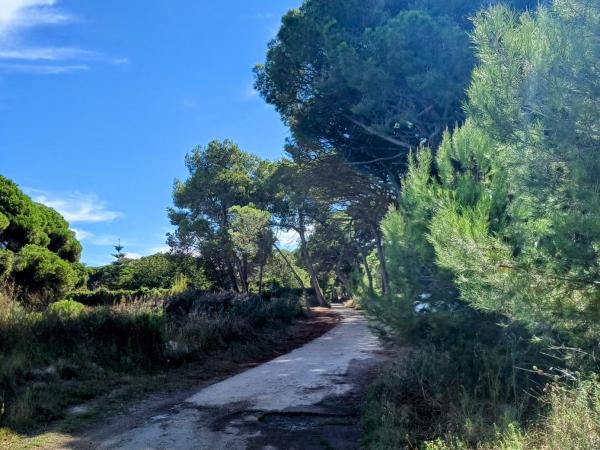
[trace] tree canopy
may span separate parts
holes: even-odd
[[[443,131],[464,119],[462,103],[475,60],[468,35],[471,25],[469,19],[486,1],[455,0],[450,2],[393,0],[373,1],[307,0],[297,9],[290,10],[284,17],[277,37],[270,43],[265,64],[255,67],[256,87],[267,101],[275,106],[292,131],[294,139],[303,151],[314,158],[325,152],[336,152],[352,165],[375,174],[388,181],[399,190],[400,180],[410,150],[425,144],[435,147],[440,142]],[[512,4],[521,8],[538,3],[534,1],[515,0]]]
[[[80,267],[78,263],[81,252],[81,246],[68,224],[60,214],[50,208],[35,202],[21,191],[15,183],[0,175],[0,279],[10,279],[16,283],[24,300],[44,304],[58,298],[76,285],[82,283]]]

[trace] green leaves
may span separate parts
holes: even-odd
[[[76,285],[78,279],[77,274],[71,265],[46,248],[31,244],[26,246],[16,255],[12,275],[16,283],[23,288],[33,304],[47,304],[65,294]]]
[[[54,300],[81,281],[81,271],[76,267],[82,250],[80,244],[62,216],[52,209],[34,202],[19,189],[16,184],[4,177],[0,176],[0,283],[12,278],[22,292],[23,301],[43,304]]]
[[[274,240],[274,236],[271,227],[271,213],[258,209],[252,204],[244,206],[234,206],[230,208],[230,227],[228,231],[232,241],[235,252],[239,254],[242,258],[252,261],[262,258],[264,260],[272,251]]]
[[[410,149],[416,149],[425,143],[435,148],[439,143],[445,128],[461,122],[464,118],[462,103],[475,60],[469,40],[470,18],[483,2],[460,0],[447,2],[383,0],[379,2],[316,0],[306,0],[299,9],[290,11],[284,18],[277,38],[270,43],[265,64],[256,68],[256,87],[266,100],[275,106],[291,129],[296,142],[307,155],[334,152],[356,167],[379,177],[397,188],[399,183],[399,174],[405,167]],[[517,1],[519,7],[535,2]]]

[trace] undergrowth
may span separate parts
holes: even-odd
[[[271,299],[267,301],[255,296],[237,297],[226,305],[207,310],[201,307],[203,298],[197,298],[191,311],[185,314],[170,313],[155,302],[135,301],[106,306],[88,307],[72,300],[56,302],[43,312],[27,310],[16,302],[9,292],[0,292],[0,425],[16,431],[27,431],[40,424],[64,417],[69,407],[93,398],[110,388],[110,381],[125,376],[141,376],[154,373],[187,360],[193,360],[236,343],[253,340],[266,327],[280,327],[303,313],[297,299]]]
[[[506,325],[499,316],[478,312],[458,302],[450,308],[420,313],[405,311],[392,318],[393,324],[383,329],[382,333],[399,352],[382,370],[368,392],[362,417],[365,434],[365,447],[372,450],[395,449],[457,450],[477,449],[488,450],[546,450],[573,449],[590,450],[600,448],[600,382],[593,374],[596,366],[593,356],[570,349],[548,349],[516,324]],[[401,327],[399,321],[402,314],[405,318]]]

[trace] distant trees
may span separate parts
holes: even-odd
[[[318,184],[314,184],[309,172],[305,171],[303,166],[288,160],[282,160],[277,165],[269,184],[272,196],[269,207],[273,215],[275,225],[279,228],[286,231],[293,230],[299,236],[300,246],[299,250],[304,267],[309,273],[311,285],[314,291],[318,305],[325,306],[326,302],[318,277],[311,252],[308,247],[309,234],[316,224],[327,219],[330,209],[330,205],[319,197],[317,190],[319,189]]]
[[[201,262],[192,256],[160,253],[136,259],[123,258],[108,265],[98,268],[89,269],[90,275],[88,284],[89,288],[94,289],[101,287],[117,290],[137,290],[143,288],[155,288],[170,289],[176,284],[178,277],[185,277],[190,288],[202,290],[210,290],[211,284],[205,274]]]
[[[171,221],[177,228],[175,232],[169,236],[169,243],[176,251],[201,256],[213,269],[206,275],[213,276],[217,284],[239,291],[241,281],[236,274],[236,256],[233,248],[229,231],[231,207],[248,205],[256,193],[259,163],[258,159],[244,152],[236,145],[230,141],[219,142],[211,141],[206,148],[199,147],[186,156],[186,163],[189,173],[189,178],[183,182],[176,181],[173,195],[175,208],[168,210]]]
[[[200,258],[208,276],[215,286],[246,292],[255,284],[259,292],[263,290],[265,270],[272,255],[275,240],[273,199],[278,197],[272,178],[277,166],[244,152],[231,141],[218,142],[213,140],[205,148],[199,147],[186,157],[190,177],[186,180],[176,182],[174,190],[175,207],[169,211],[171,221],[178,228],[169,237],[169,243],[174,252],[195,256]]]
[[[234,206],[229,209],[231,215],[229,232],[236,259],[236,264],[243,291],[247,293],[249,289],[248,278],[257,266],[259,271],[258,280],[258,291],[262,293],[264,268],[272,252],[275,239],[271,224],[271,216],[269,212],[257,209],[253,204],[243,206]]]
[[[16,184],[0,175],[0,281],[12,280],[20,290],[20,296],[23,301],[43,305],[59,298],[70,289],[84,282],[84,272],[78,262],[81,252],[81,246],[65,220],[55,210],[34,202],[18,188]]]

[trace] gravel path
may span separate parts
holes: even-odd
[[[107,438],[99,444],[99,448],[109,450],[208,449],[212,450],[227,449],[350,449],[359,447],[360,431],[357,420],[361,392],[370,373],[382,358],[380,344],[368,327],[365,318],[358,312],[344,308],[335,308],[343,318],[335,328],[319,338],[289,353],[201,390],[183,402],[147,419],[139,426]]]

